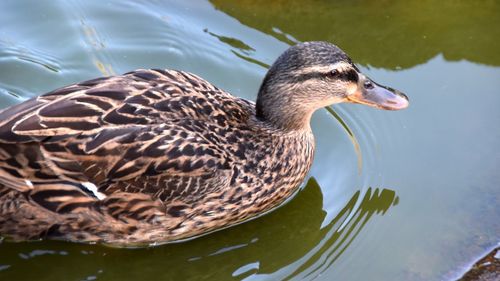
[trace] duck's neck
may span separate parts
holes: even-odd
[[[310,125],[311,117],[314,111],[295,101],[291,100],[285,100],[279,96],[273,96],[260,93],[259,94],[256,104],[256,115],[258,119],[267,123],[277,129],[285,131],[305,131],[309,132],[311,130]]]

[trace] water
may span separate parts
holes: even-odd
[[[188,242],[135,250],[48,241],[24,243],[0,242],[0,280],[15,280],[229,280],[447,280],[459,276],[472,261],[500,241],[500,151],[500,109],[500,1],[488,1],[312,1],[164,1],[0,1],[0,106],[5,107],[62,86],[98,76],[123,73],[136,68],[170,68],[191,71],[238,96],[254,99],[267,66],[290,44],[298,41],[325,40],[338,44],[349,54],[362,70],[376,81],[403,90],[410,98],[410,109],[398,112],[381,111],[357,105],[340,105],[316,113],[312,124],[317,140],[317,152],[313,168],[300,193],[281,208],[259,219]]]

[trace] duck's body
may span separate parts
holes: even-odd
[[[121,76],[101,78],[65,87],[30,100],[0,112],[0,234],[16,240],[51,238],[87,242],[101,242],[119,245],[129,245],[177,240],[192,237],[238,223],[276,207],[297,190],[310,168],[314,151],[314,140],[309,125],[311,113],[323,105],[324,100],[307,107],[288,99],[268,97],[270,90],[282,91],[288,87],[271,80],[273,72],[282,68],[277,61],[264,81],[257,104],[232,96],[193,74],[170,70],[138,70]],[[285,101],[294,106],[278,107]]]
[[[293,193],[305,176],[312,161],[314,141],[310,130],[285,132],[271,127],[255,117],[255,105],[247,100],[234,97],[190,73],[167,70],[138,70],[125,75],[84,82],[57,90],[0,113],[0,169],[3,181],[11,184],[0,186],[0,229],[11,230],[1,232],[20,239],[47,237],[116,243],[135,243],[181,239],[236,222],[270,209]],[[98,193],[90,187],[89,183],[96,186]],[[38,220],[28,220],[35,215]]]

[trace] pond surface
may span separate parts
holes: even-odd
[[[314,165],[301,191],[283,207],[256,220],[191,241],[145,249],[117,249],[101,246],[48,241],[25,243],[0,242],[0,280],[364,280],[446,280],[456,278],[477,258],[500,241],[500,1],[474,1],[263,1],[119,1],[4,1],[0,3],[0,108],[6,107],[65,85],[100,76],[118,74],[138,68],[170,68],[191,71],[238,96],[254,99],[267,66],[291,44],[299,41],[324,40],[337,44],[347,52],[365,73],[380,83],[400,89],[410,97],[410,107],[405,111],[388,112],[351,104],[336,105],[315,114],[312,124],[317,140],[317,151]]]

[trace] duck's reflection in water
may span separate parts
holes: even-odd
[[[207,240],[225,242],[225,246],[202,256],[190,260],[199,263],[219,264],[208,260],[218,255],[222,256],[220,262],[221,278],[231,276],[241,279],[253,274],[271,274],[288,266],[292,267],[286,279],[292,278],[298,275],[306,277],[314,277],[330,267],[353,241],[374,214],[384,214],[392,206],[397,204],[399,200],[394,191],[389,189],[369,188],[362,196],[361,191],[357,191],[331,222],[321,229],[326,213],[322,208],[323,199],[320,187],[314,178],[311,178],[304,189],[293,199],[287,204],[274,212],[256,220],[222,232],[211,235]]]

